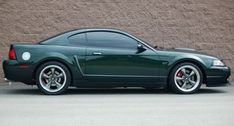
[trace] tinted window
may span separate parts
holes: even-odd
[[[85,33],[80,33],[82,34],[77,34],[72,36],[67,39],[69,39],[69,43],[73,45],[80,46],[85,46],[86,44],[86,40]]]
[[[126,48],[131,49],[129,48],[136,49],[137,47],[137,41],[125,35],[119,33],[109,32],[90,32],[88,33],[87,34],[88,44],[89,46],[98,47],[116,48]]]

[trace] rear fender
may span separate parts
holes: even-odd
[[[38,67],[44,63],[51,61],[56,61],[61,63],[66,66],[69,70],[72,77],[72,81],[74,82],[75,80],[79,80],[80,78],[84,78],[83,77],[80,71],[76,66],[76,63],[72,57],[71,58],[66,56],[66,55],[60,53],[52,52],[47,54],[45,55],[47,56],[43,56],[39,59],[35,61],[35,71],[39,68]],[[34,72],[35,75],[36,72]]]

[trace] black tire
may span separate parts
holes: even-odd
[[[168,85],[168,89],[174,92],[174,93],[183,94],[192,94],[198,91],[200,88],[203,81],[203,75],[200,68],[196,65],[192,63],[182,63],[177,65],[176,65],[172,70],[170,74],[168,80],[169,78],[168,83],[169,81]],[[177,81],[178,80],[174,80],[176,79],[174,78],[178,76],[174,74],[177,74],[178,70],[183,67],[187,67],[185,66],[190,66],[196,69],[197,70],[195,74],[197,75],[197,78],[198,78],[199,75],[200,78],[199,80],[197,79],[195,86],[192,89],[191,87],[191,91],[183,91],[187,89],[185,89],[181,88],[184,86],[180,87],[179,85]],[[187,76],[188,77],[184,77],[182,78],[186,78],[188,82],[189,82],[188,80],[191,80],[187,78],[191,78]],[[186,80],[180,80],[182,81],[181,83],[185,82]],[[200,74],[198,75],[196,74]],[[187,85],[186,83],[185,85]]]
[[[65,92],[69,86],[71,82],[71,76],[69,71],[67,67],[61,63],[53,61],[45,63],[40,66],[39,67],[36,71],[35,78],[36,83],[41,92],[47,95],[57,95],[65,93]],[[56,69],[59,71],[61,71],[63,78],[61,77],[60,81],[62,80],[63,85],[62,83],[60,87],[60,88],[55,91],[49,91],[51,89],[52,90],[50,86],[50,89],[47,89],[44,83],[47,81],[43,81],[42,77],[41,77],[44,71],[46,71],[46,69]],[[56,80],[58,80],[58,76],[55,77],[49,79],[51,80],[53,79],[54,84],[55,82],[58,83]],[[54,70],[54,72],[53,73],[58,73],[58,72]],[[52,85],[51,81],[48,82],[50,83],[49,85]],[[51,71],[51,75],[52,77],[52,72]],[[56,75],[54,74],[53,74],[53,76]],[[58,86],[53,86],[56,87]],[[55,83],[54,85],[56,85]],[[54,67],[56,68],[53,68]]]

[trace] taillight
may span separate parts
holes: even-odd
[[[14,48],[11,48],[9,52],[9,59],[12,60],[16,60],[16,56]]]

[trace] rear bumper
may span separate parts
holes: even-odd
[[[19,67],[23,64],[19,64],[16,60],[7,60],[3,61],[3,69],[5,77],[7,80],[14,81],[22,82],[28,84],[32,84],[33,82],[33,70],[32,66],[28,65],[27,67]]]
[[[229,83],[229,78],[231,74],[231,69],[228,67],[210,67],[212,68],[208,70],[207,74],[206,85],[209,87],[224,86],[228,85]]]

